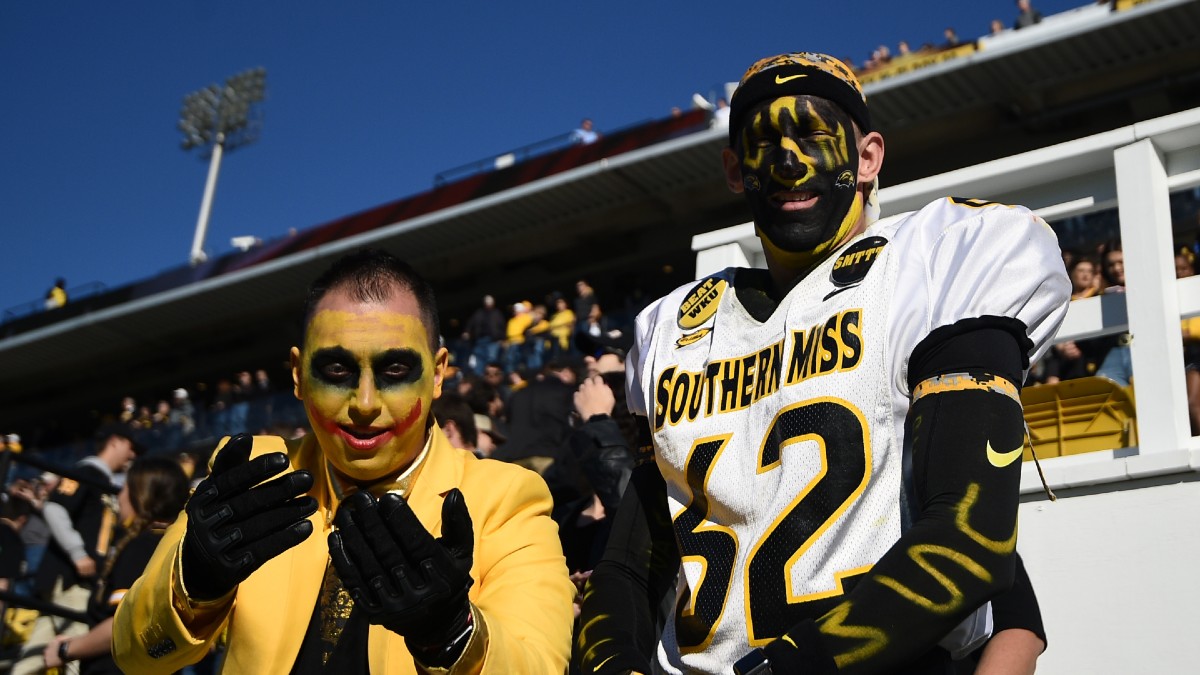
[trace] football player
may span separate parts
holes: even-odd
[[[579,649],[584,672],[823,673],[945,673],[951,659],[976,649],[993,631],[988,601],[1013,585],[1019,480],[1024,429],[1018,390],[1031,361],[1045,350],[1065,315],[1070,289],[1053,232],[1028,209],[977,200],[942,198],[915,212],[878,221],[875,194],[885,149],[855,75],[840,61],[817,53],[791,53],[760,60],[746,72],[731,103],[730,145],[722,154],[729,187],[746,197],[767,260],[767,270],[728,269],[660,298],[638,316],[635,345],[628,357],[629,409],[646,417],[650,439],[626,492],[606,552],[585,590]],[[659,617],[655,607],[674,594],[674,615]]]

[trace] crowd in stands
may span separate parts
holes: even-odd
[[[1128,331],[1117,334],[1082,340],[1070,340],[1055,344],[1041,360],[1033,365],[1027,385],[1046,384],[1087,377],[1102,377],[1123,387],[1134,385],[1130,346],[1132,339]],[[1072,301],[1112,293],[1124,293],[1125,287],[1124,252],[1119,239],[1110,239],[1100,244],[1092,251],[1064,249],[1062,255],[1072,286]],[[1190,422],[1193,434],[1200,434],[1200,316],[1181,321],[1186,387]],[[1177,280],[1197,274],[1198,240],[1177,246],[1174,258],[1174,271]]]
[[[116,672],[108,654],[112,614],[124,591],[140,573],[162,532],[180,510],[190,488],[205,474],[206,458],[220,436],[245,431],[295,436],[306,431],[290,417],[278,418],[272,404],[280,400],[264,373],[243,372],[217,383],[201,406],[182,388],[150,407],[129,396],[96,436],[91,453],[56,474],[48,472],[12,480],[2,500],[0,589],[52,604],[66,617],[37,611],[51,606],[17,602],[8,617],[0,668],[12,663],[14,672],[41,672],[41,668],[81,660],[84,673]],[[493,329],[491,341],[468,342],[465,358],[434,405],[434,415],[453,445],[486,457],[519,464],[542,474],[550,488],[572,577],[580,588],[600,553],[607,528],[632,467],[633,420],[624,404],[624,356],[631,340],[627,331],[609,327],[590,284],[580,281],[574,301],[554,295],[552,315],[521,303],[505,318],[488,298],[467,326],[474,330]],[[190,452],[200,441],[209,446],[198,456]]]
[[[861,65],[855,66],[853,60],[842,58],[845,63],[850,64],[861,75],[866,75],[919,55],[926,55],[957,48],[964,43],[959,37],[954,27],[946,27],[943,32],[944,41],[939,44],[928,42],[914,49],[908,41],[900,41],[894,54],[887,45],[878,45]],[[1032,6],[1030,0],[1016,0],[1017,14],[1011,25],[1011,31],[1028,27],[1041,22],[1043,18],[1042,14]],[[1010,30],[1003,20],[996,18],[990,22],[988,34],[994,36]]]

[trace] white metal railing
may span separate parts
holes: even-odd
[[[1200,276],[1175,280],[1169,193],[1200,186],[1200,112],[1197,108],[1091,136],[882,189],[880,195],[885,216],[914,210],[935,199],[948,195],[984,198],[1004,203],[1023,204],[1049,220],[1118,208],[1128,292],[1073,301],[1057,341],[1079,339],[1129,330],[1134,337],[1131,345],[1133,372],[1137,385],[1136,410],[1139,434],[1139,454],[1200,450],[1200,439],[1190,436],[1183,371],[1181,318],[1200,315]],[[698,278],[728,266],[765,266],[753,225],[749,223],[695,236],[691,245],[696,252]]]

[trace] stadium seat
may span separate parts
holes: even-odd
[[[1045,385],[1039,385],[1023,388],[1021,397],[1032,446],[1039,459],[1128,447],[1137,444],[1137,436],[1133,393],[1131,388],[1123,387],[1107,379],[1099,377],[1089,377]],[[1032,460],[1031,447],[1027,445],[1023,454],[1024,461]]]

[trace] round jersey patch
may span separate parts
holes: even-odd
[[[830,277],[831,282],[838,286],[848,286],[858,283],[864,278],[876,259],[888,242],[884,237],[872,236],[855,243],[840,254],[834,264]]]
[[[702,325],[714,315],[718,307],[721,296],[728,285],[724,279],[711,277],[704,280],[694,288],[681,305],[678,315],[678,326],[684,330],[692,330]]]

